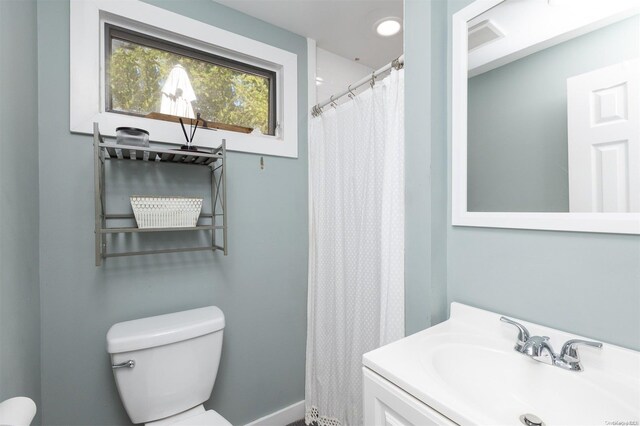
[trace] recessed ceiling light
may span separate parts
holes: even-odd
[[[375,26],[376,31],[378,35],[385,37],[393,36],[400,32],[402,26],[399,19],[392,17],[388,17],[390,18],[385,18],[377,22]]]

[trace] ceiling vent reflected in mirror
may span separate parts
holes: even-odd
[[[485,20],[469,28],[468,33],[468,51],[470,52],[504,37],[504,33],[497,28],[490,20]]]

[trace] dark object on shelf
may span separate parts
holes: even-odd
[[[179,117],[179,121],[181,125],[184,134],[187,142],[186,145],[182,145],[180,148],[181,150],[192,151],[198,151],[192,144],[194,136],[198,126],[199,121],[201,121],[201,116],[198,112],[195,123],[195,127],[193,127],[193,121],[194,120],[190,119],[190,136],[188,136],[182,118]]]
[[[197,153],[204,154],[208,154],[208,152],[199,150],[194,146],[193,145],[189,151],[189,152],[193,154],[199,154]],[[179,149],[174,149],[176,150],[171,150],[178,153],[185,150]]]
[[[186,132],[182,118],[179,118],[179,121],[184,134],[187,141],[187,143],[189,143],[189,139]]]

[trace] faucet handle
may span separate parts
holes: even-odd
[[[560,353],[560,359],[567,361],[579,361],[577,349],[577,346],[582,345],[590,346],[598,348],[602,348],[603,344],[600,342],[583,340],[581,339],[571,339],[566,342],[563,346]],[[567,359],[569,357],[572,359]]]
[[[505,322],[514,326],[519,329],[518,337],[518,341],[514,349],[521,352],[524,344],[529,340],[530,334],[528,330],[527,330],[525,326],[517,322],[506,317],[502,316],[499,321]]]

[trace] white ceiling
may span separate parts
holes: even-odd
[[[469,76],[474,76],[554,45],[634,15],[640,13],[640,0],[508,0],[468,21],[470,27],[487,20],[505,35],[501,38],[487,43],[471,51],[468,58]]]
[[[361,63],[374,68],[379,68],[403,53],[403,32],[391,37],[382,37],[377,35],[374,26],[380,19],[391,16],[403,19],[403,0],[214,0],[217,2],[297,34],[315,39],[319,47],[347,58],[353,59],[359,57]]]

